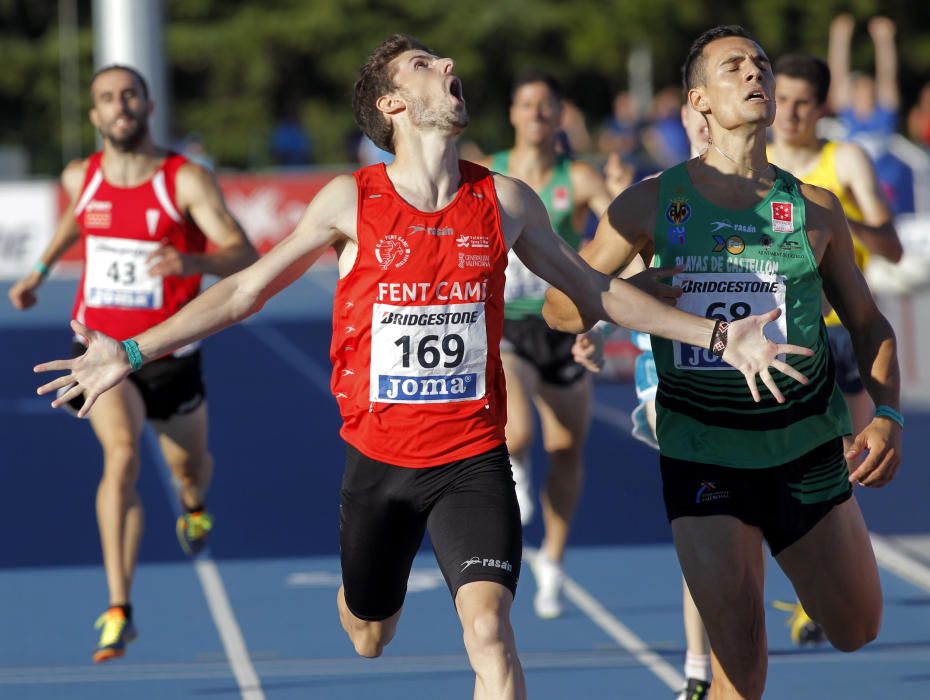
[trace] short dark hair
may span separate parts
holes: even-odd
[[[146,80],[139,70],[131,66],[117,63],[112,63],[96,69],[90,80],[91,97],[93,101],[93,94],[92,87],[96,79],[101,75],[110,71],[119,70],[130,73],[139,84],[144,98],[148,100],[150,95],[148,85]]]
[[[526,85],[538,83],[542,83],[546,85],[557,101],[561,101],[562,97],[562,92],[560,84],[554,76],[544,71],[536,69],[528,69],[521,72],[514,83],[511,92],[511,102],[520,88]]]
[[[776,60],[773,70],[776,77],[780,75],[790,78],[803,80],[814,87],[818,104],[822,105],[826,103],[829,92],[831,76],[827,63],[818,57],[810,54],[795,53],[783,55]]]
[[[395,34],[386,40],[374,50],[360,70],[354,88],[352,103],[356,123],[362,131],[375,145],[383,150],[394,153],[393,136],[393,126],[377,108],[377,99],[395,89],[394,76],[389,70],[390,62],[404,52],[411,50],[420,50],[434,54],[426,45],[409,35]]]
[[[731,37],[740,37],[756,42],[755,38],[751,35],[741,25],[721,25],[705,31],[694,41],[690,48],[682,69],[682,75],[683,87],[686,94],[691,89],[699,84],[703,84],[705,79],[705,63],[703,51],[706,46],[716,40]]]

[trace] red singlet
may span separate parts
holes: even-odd
[[[331,385],[344,422],[340,435],[369,458],[405,467],[429,467],[477,455],[503,443],[506,418],[506,397],[499,351],[503,322],[503,295],[507,255],[493,180],[488,169],[460,160],[461,184],[453,202],[438,212],[417,211],[397,194],[382,163],[355,172],[358,189],[358,254],[353,269],[338,283],[334,300]]]
[[[169,154],[150,180],[138,186],[125,188],[115,186],[106,181],[101,165],[103,154],[98,152],[90,156],[84,183],[75,211],[84,250],[85,265],[73,307],[72,318],[119,340],[127,339],[170,317],[198,294],[202,275],[161,277],[149,275],[146,259],[164,241],[183,253],[202,254],[206,247],[206,238],[200,230],[180,214],[176,205],[175,184],[177,170],[188,161],[180,155]]]

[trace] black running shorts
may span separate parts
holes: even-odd
[[[385,620],[402,608],[413,560],[428,529],[438,564],[454,599],[460,586],[473,581],[496,581],[515,594],[522,555],[522,530],[509,459],[505,445],[476,456],[431,468],[406,468],[372,460],[348,444],[340,507],[340,550],[345,598],[349,610],[361,620]]]
[[[682,517],[729,515],[761,530],[774,556],[810,531],[835,506],[847,500],[852,492],[841,438],[835,438],[795,460],[775,467],[759,469],[740,469],[687,461],[660,456],[664,500],[669,521]]]
[[[513,353],[535,366],[543,383],[556,386],[567,386],[573,384],[585,376],[586,369],[573,360],[572,348],[577,335],[551,329],[541,317],[529,317],[517,320],[505,318],[501,351]]]
[[[198,350],[190,354],[178,357],[174,356],[167,356],[151,362],[129,375],[128,379],[138,388],[144,401],[147,418],[155,420],[167,420],[174,416],[192,413],[203,403],[206,397],[206,391],[201,369],[201,352]],[[72,347],[72,357],[78,357],[86,351],[86,346],[76,341]],[[68,402],[73,409],[79,410],[83,404],[83,396]]]

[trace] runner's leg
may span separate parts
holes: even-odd
[[[854,651],[877,637],[882,617],[882,596],[877,565],[865,523],[855,496],[835,507],[805,535],[776,555],[776,560],[792,582],[804,608],[811,617],[822,626],[831,644],[842,651]]]
[[[588,375],[569,386],[554,386],[543,383],[539,385],[536,404],[540,415],[544,445],[549,459],[549,467],[542,498],[545,533],[541,549],[553,562],[561,562],[565,551],[571,523],[581,492],[583,480],[583,449],[590,422],[592,383]]]
[[[127,380],[100,396],[89,414],[90,423],[103,449],[104,457],[104,470],[97,490],[96,510],[111,605],[125,605],[131,602],[131,589],[143,528],[143,509],[136,486],[140,467],[139,444],[145,418],[145,408],[139,390]]]
[[[507,421],[505,432],[521,514],[521,520],[524,525],[530,522],[535,509],[535,495],[532,488],[530,457],[533,435],[532,397],[536,394],[539,383],[538,373],[532,364],[511,352],[502,352],[501,356],[507,390]]]
[[[673,537],[683,573],[706,628],[714,653],[712,657],[713,679],[709,697],[718,700],[757,700],[762,697],[767,671],[767,646],[763,590],[764,586],[764,569],[761,531],[731,516],[719,515],[703,517],[680,517],[672,521]]]
[[[207,404],[204,402],[191,412],[183,415],[175,415],[165,420],[151,420],[152,425],[158,435],[160,445],[163,456],[179,486],[179,497],[184,508],[188,509],[203,505],[213,472],[213,459],[208,450],[208,419]]]
[[[463,627],[464,640],[470,663],[476,674],[475,700],[495,699],[508,700],[521,700],[526,698],[525,680],[517,652],[514,632],[510,622],[510,612],[513,600],[511,592],[503,585],[490,581],[474,581],[460,586],[455,599],[456,608]]]

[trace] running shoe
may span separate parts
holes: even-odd
[[[540,551],[531,561],[531,567],[537,583],[537,591],[534,601],[534,609],[538,617],[545,619],[553,619],[559,617],[562,613],[561,594],[564,576],[561,566]]]
[[[123,610],[118,607],[111,607],[96,620],[95,628],[102,630],[99,642],[93,656],[93,661],[97,663],[124,656],[126,645],[137,638],[137,631],[131,620],[127,619]]]
[[[710,685],[710,681],[701,680],[693,678],[689,678],[684,688],[676,695],[676,700],[705,700],[708,694]]]
[[[185,513],[179,517],[176,526],[177,537],[182,548],[187,555],[193,556],[201,552],[206,545],[208,536],[213,526],[213,515],[205,510],[191,513]]]
[[[521,520],[521,524],[525,526],[531,522],[535,511],[535,507],[530,478],[529,471],[525,465],[521,464],[515,460],[511,459],[512,473],[515,484],[515,490],[519,507]]]
[[[793,603],[782,601],[774,601],[773,605],[776,609],[791,613],[785,623],[790,629],[791,640],[796,646],[819,645],[825,641],[824,629],[807,614],[800,602]]]

